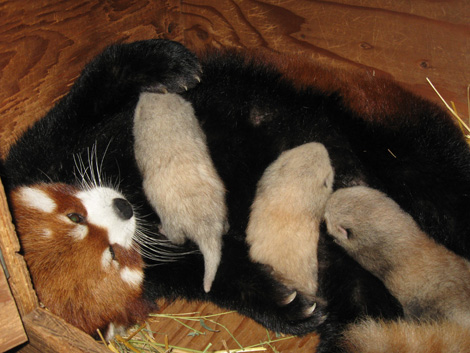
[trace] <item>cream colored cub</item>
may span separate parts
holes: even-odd
[[[221,256],[222,236],[228,229],[227,212],[225,201],[225,188],[213,165],[206,143],[205,135],[199,125],[191,104],[178,95],[171,93],[166,94],[142,93],[135,111],[134,124],[134,139],[135,157],[143,179],[143,187],[149,201],[161,218],[163,232],[173,243],[180,244],[189,239],[197,243],[204,257],[205,265],[204,290],[208,292],[215,277]]]
[[[319,236],[319,228],[323,215],[325,204],[332,191],[334,172],[326,149],[321,143],[308,143],[284,152],[266,169],[258,184],[255,198],[251,211],[247,232],[247,241],[250,246],[250,257],[255,261],[270,266],[275,277],[288,287],[313,300],[317,290],[317,247]]]

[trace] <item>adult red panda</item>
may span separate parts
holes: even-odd
[[[143,298],[144,264],[135,238],[138,234],[136,218],[132,207],[123,196],[114,189],[96,186],[83,190],[67,184],[53,183],[54,184],[40,183],[17,188],[10,193],[10,200],[24,256],[28,266],[39,298],[46,307],[75,326],[92,335],[96,335],[99,328],[108,338],[113,336],[115,332],[145,318],[154,307],[153,303]]]
[[[315,84],[316,69],[308,73],[312,79],[300,86],[273,66],[234,52],[218,53],[201,57],[201,62],[179,44],[162,39],[111,46],[86,66],[68,94],[13,145],[3,165],[3,177],[9,191],[39,183],[60,183],[79,185],[82,178],[76,171],[76,162],[94,146],[102,180],[110,180],[130,204],[139,209],[150,237],[166,239],[160,230],[163,223],[144,186],[142,172],[136,159],[134,128],[136,106],[142,92],[179,94],[189,102],[204,134],[210,157],[226,193],[227,225],[214,236],[222,240],[220,263],[210,289],[204,286],[204,258],[194,251],[205,236],[184,235],[189,241],[179,247],[161,249],[146,259],[143,295],[145,299],[185,297],[190,300],[208,300],[224,307],[235,309],[275,331],[295,334],[320,333],[319,353],[337,350],[342,333],[349,323],[364,317],[396,319],[402,316],[402,306],[389,292],[382,282],[357,263],[320,228],[317,258],[318,270],[317,307],[311,312],[312,299],[299,293],[292,298],[293,288],[275,280],[262,264],[255,263],[249,258],[245,235],[259,180],[268,166],[275,162],[283,152],[311,142],[322,144],[326,148],[334,174],[333,189],[364,184],[383,191],[408,212],[428,235],[460,255],[468,257],[470,250],[470,151],[460,131],[443,110],[387,81],[371,77],[361,83],[346,77],[330,87]],[[379,101],[376,89],[383,89],[391,94]],[[168,253],[174,254],[173,261],[157,258]],[[159,152],[153,149],[143,160]],[[347,85],[355,83],[354,90],[350,92]]]

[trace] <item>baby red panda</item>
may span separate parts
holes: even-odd
[[[256,195],[252,206],[247,231],[247,242],[250,246],[250,256],[253,260],[269,266],[278,280],[289,288],[294,288],[315,303],[318,283],[318,274],[317,247],[320,234],[320,225],[323,215],[325,204],[332,191],[334,175],[327,149],[321,143],[308,143],[284,152],[266,169],[258,183]],[[296,292],[291,296],[288,300],[294,299]],[[306,310],[314,310],[315,306]]]
[[[11,192],[10,197],[12,209],[25,258],[39,299],[51,311],[75,326],[90,334],[95,335],[97,329],[102,330],[109,339],[115,332],[143,319],[154,306],[142,297],[143,271],[144,266],[135,238],[137,223],[132,206],[122,195],[113,189],[105,187],[97,187],[81,190],[70,185],[58,183],[46,184],[44,183],[16,188]]]
[[[437,243],[421,230],[411,216],[402,210],[394,201],[378,190],[361,186],[337,190],[326,203],[325,218],[328,232],[340,246],[366,269],[378,277],[399,301],[403,307],[405,319],[422,321],[421,325],[409,323],[394,323],[366,321],[350,327],[344,334],[344,340],[349,352],[385,352],[396,351],[399,346],[401,352],[416,352],[426,346],[426,353],[431,346],[438,347],[438,352],[451,352],[464,351],[470,347],[470,262]],[[440,326],[445,322],[445,330]],[[429,344],[431,339],[435,344]]]
[[[200,127],[191,104],[175,93],[164,94],[144,92],[140,96],[135,112],[133,125],[135,158],[143,179],[142,186],[149,201],[162,220],[162,231],[174,244],[183,244],[188,238],[197,243],[204,257],[205,271],[203,285],[204,291],[209,292],[215,277],[220,260],[222,245],[222,236],[228,230],[227,211],[225,200],[225,187],[212,163],[206,143],[205,135]]]

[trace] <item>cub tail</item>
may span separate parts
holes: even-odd
[[[206,142],[206,137],[198,122],[191,104],[178,95],[173,93],[159,94],[145,92],[141,95],[135,111],[133,132],[135,157],[143,178],[143,187],[148,200],[160,217],[162,224],[162,231],[174,244],[182,244],[188,239],[193,241],[199,246],[205,262],[204,291],[209,292],[220,261],[223,236],[229,228],[225,198],[225,187],[214,166]]]

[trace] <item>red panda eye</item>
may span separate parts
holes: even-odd
[[[85,219],[83,216],[77,213],[71,213],[66,215],[72,222],[79,224],[84,223]]]
[[[115,256],[116,258],[115,253],[113,248],[110,244],[109,249],[109,251],[111,255],[112,260],[115,260]]]

